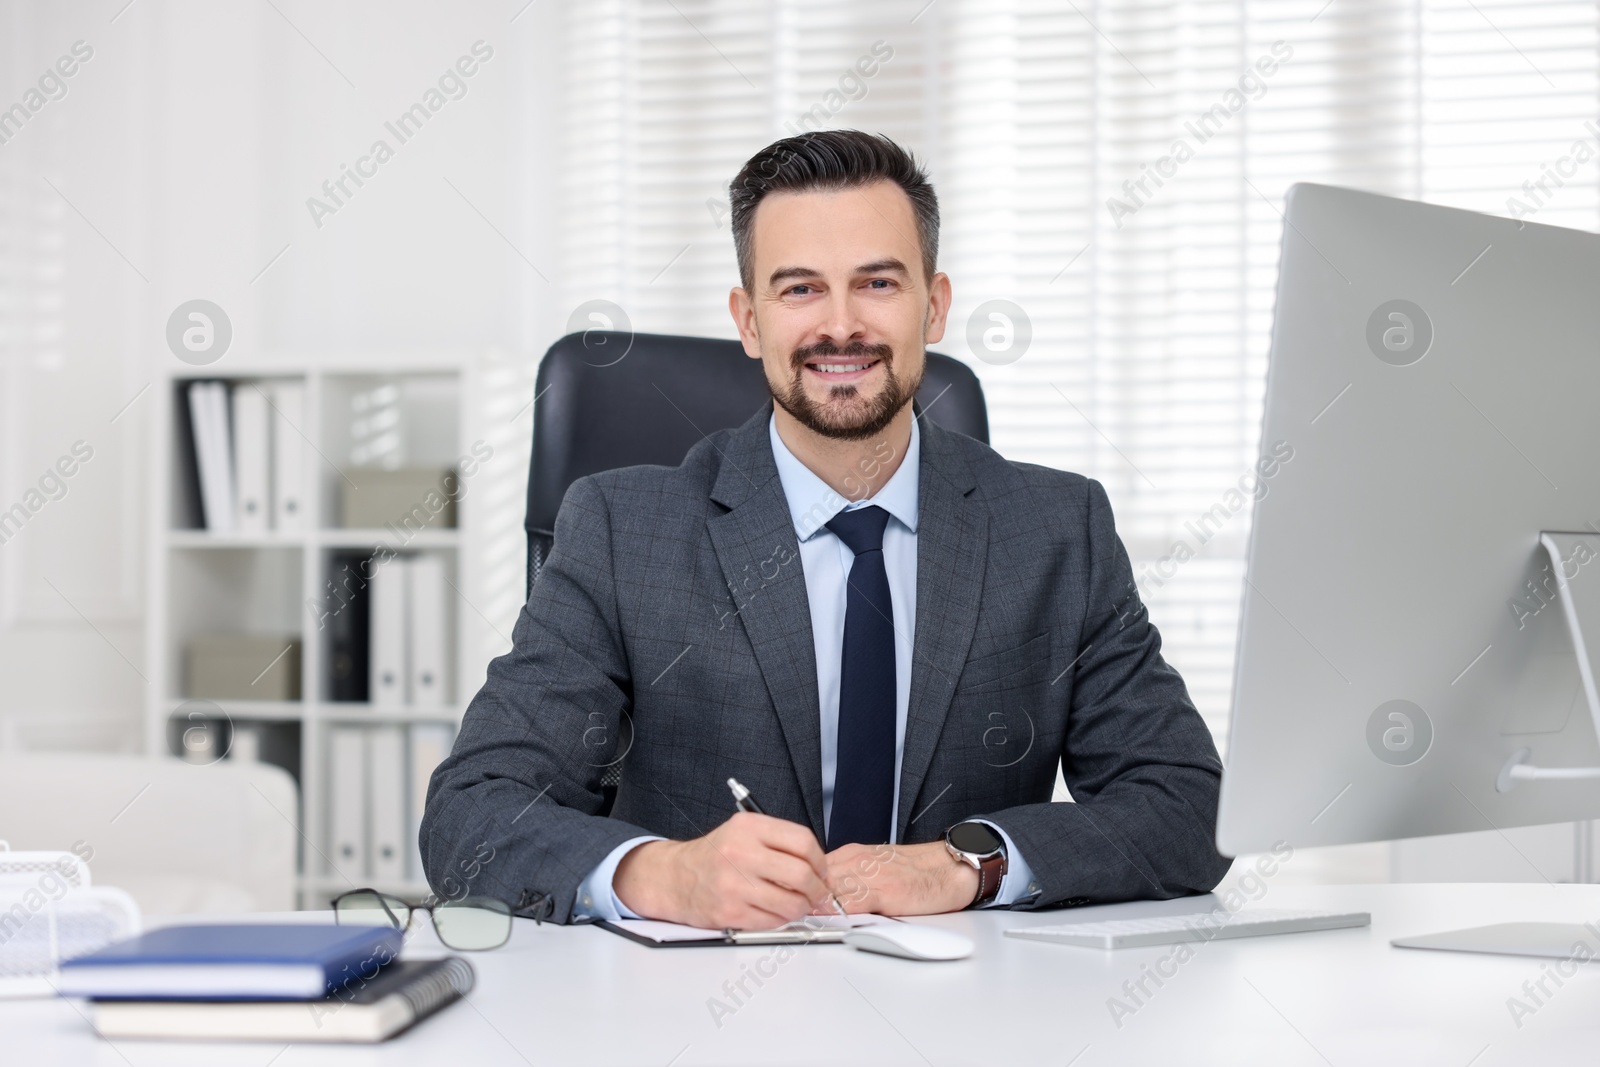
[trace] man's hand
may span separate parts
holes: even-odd
[[[829,867],[813,833],[804,825],[761,814],[739,812],[705,836],[687,841],[650,841],[629,851],[618,866],[612,884],[618,898],[639,915],[703,928],[770,929],[820,910],[832,910],[825,878]]]
[[[942,841],[911,845],[844,845],[827,855],[828,882],[837,888],[839,900],[849,912],[873,912],[886,915],[917,915],[959,911],[972,903],[979,890],[979,872],[952,856]]]

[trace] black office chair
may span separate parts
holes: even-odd
[[[592,473],[638,464],[678,465],[692,446],[715,430],[740,426],[771,397],[759,360],[747,358],[739,341],[682,336],[593,331],[565,335],[551,346],[540,365],[535,388],[534,428],[525,520],[527,543],[527,592],[532,587],[552,546],[556,515],[565,492],[576,479]],[[988,424],[982,387],[971,370],[954,358],[930,351],[916,402],[938,425],[988,443]]]
[[[740,426],[771,397],[760,362],[747,357],[739,341],[682,336],[592,331],[568,334],[552,345],[539,367],[535,389],[534,428],[525,520],[527,543],[527,592],[532,588],[553,545],[553,531],[561,500],[573,481],[588,474],[638,464],[678,465],[692,446],[716,430]],[[982,387],[969,367],[948,356],[930,351],[916,404],[941,426],[988,443],[988,424]],[[603,814],[610,812],[621,776],[620,762],[602,772]],[[630,726],[625,720],[618,750],[628,750]]]

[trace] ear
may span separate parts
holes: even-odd
[[[939,342],[944,336],[947,318],[953,297],[951,283],[948,275],[942,272],[936,272],[930,285],[928,317],[924,341],[929,344]]]
[[[738,331],[746,354],[749,358],[761,359],[761,352],[753,302],[743,287],[733,287],[729,294],[729,310]]]

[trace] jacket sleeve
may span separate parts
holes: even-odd
[[[485,683],[468,706],[453,750],[431,777],[419,842],[429,883],[440,897],[492,896],[516,905],[541,892],[551,900],[549,919],[571,922],[576,887],[617,845],[650,831],[601,814],[601,775],[620,754],[617,741],[622,720],[631,710],[632,688],[618,616],[607,500],[594,478],[582,478],[569,487],[558,513],[552,550],[514,628],[511,651],[490,662]]]
[[[1160,655],[1160,636],[1143,605],[1103,487],[1090,479],[1086,537],[1089,548],[1088,586],[1079,648],[1067,650],[1076,659],[1061,760],[1063,777],[1076,803],[1025,804],[981,816],[1005,829],[1031,866],[1040,892],[1018,908],[1176,896],[1210,890],[1223,878],[1232,860],[1218,855],[1213,842],[1222,768],[1213,740],[1188,695],[1183,679]]]

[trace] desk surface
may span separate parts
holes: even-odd
[[[201,1045],[97,1040],[74,1001],[0,1001],[0,1047],[8,1064],[175,1064],[295,1067],[318,1064],[624,1064],[682,1067],[698,1064],[893,1065],[1004,1064],[1008,1067],[1093,1067],[1104,1064],[1446,1064],[1464,1066],[1593,1061],[1599,1040],[1600,963],[1586,966],[1534,1003],[1523,984],[1538,981],[1553,961],[1393,949],[1389,938],[1497,921],[1600,921],[1600,886],[1404,884],[1269,888],[1260,906],[1365,909],[1374,915],[1371,928],[1211,942],[1179,965],[1170,947],[1105,952],[1003,938],[1002,929],[1077,919],[1193,909],[1194,900],[1045,913],[966,913],[929,919],[976,937],[976,955],[958,963],[913,963],[832,945],[798,948],[780,962],[777,948],[648,949],[596,928],[540,926],[519,919],[512,941],[498,951],[468,954],[478,971],[478,987],[468,999],[382,1046]],[[1124,988],[1158,965],[1173,974],[1136,1002]],[[430,930],[413,938],[408,954],[437,954]],[[757,970],[772,976],[744,982],[750,997],[727,991],[745,974]],[[1507,1001],[1514,996],[1535,1010],[1514,1018]],[[713,1016],[713,997],[732,1010]],[[1113,1013],[1111,997],[1131,1009]]]

